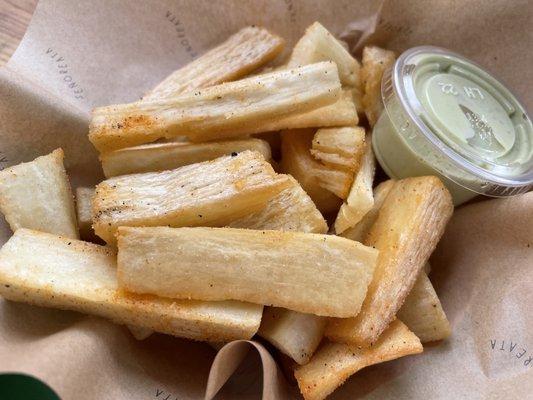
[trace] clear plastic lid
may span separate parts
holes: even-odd
[[[437,47],[424,46],[410,49],[400,56],[392,69],[386,73],[382,82],[382,93],[386,111],[397,132],[403,136],[405,142],[419,158],[456,183],[475,192],[491,196],[506,196],[529,191],[533,186],[533,125],[526,111],[513,94],[493,77],[477,65],[461,56]]]

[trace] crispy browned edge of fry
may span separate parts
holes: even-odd
[[[308,364],[296,367],[294,373],[301,392],[305,400],[320,400],[324,399],[347,380],[351,376],[360,370],[368,366],[392,360],[409,355],[421,353],[423,349],[419,339],[399,320],[394,320],[376,343],[371,348],[362,348],[358,346],[330,342],[325,339]],[[323,371],[323,375],[317,377],[317,371]]]

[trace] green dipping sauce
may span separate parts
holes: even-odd
[[[384,170],[392,178],[399,179],[411,176],[436,175],[441,178],[452,194],[456,206],[480,194],[497,197],[507,196],[529,191],[533,186],[533,126],[524,108],[506,88],[488,73],[469,60],[443,49],[425,46],[411,49],[401,55],[392,69],[383,77],[382,93],[385,110],[380,117],[373,130],[373,147],[377,158]]]

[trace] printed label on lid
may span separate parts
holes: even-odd
[[[462,77],[448,73],[438,73],[432,76],[427,76],[419,80],[419,98],[427,113],[428,122],[435,127],[435,132],[445,140],[451,140],[460,145],[472,147],[472,150],[483,152],[488,159],[499,158],[512,149],[515,141],[515,129],[505,109],[491,94],[475,83]]]

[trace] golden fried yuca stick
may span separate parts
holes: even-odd
[[[341,319],[332,319],[326,330],[326,336],[334,341],[368,346],[376,342],[380,335],[386,328],[402,305],[442,234],[447,223],[453,212],[453,206],[449,192],[437,177],[430,176],[404,179],[395,183],[379,212],[378,218],[365,239],[364,243],[379,250],[378,262],[361,311],[355,318]]]
[[[336,65],[331,62],[323,62],[267,74],[197,90],[173,98],[102,107],[93,109],[89,138],[93,144],[100,152],[104,152],[146,143],[165,137],[187,136],[191,141],[219,140],[256,132],[260,124],[275,118],[297,114],[334,103],[342,93]]]
[[[275,58],[282,50],[284,46],[284,40],[278,36],[261,27],[248,26],[235,33],[218,46],[213,48],[198,58],[174,72],[164,80],[142,99],[145,101],[173,97],[184,92],[200,88],[211,86],[241,78]]]
[[[337,128],[326,128],[318,129],[315,134],[312,143],[311,154],[317,159],[328,165],[341,169],[345,169],[353,172],[359,169],[360,161],[365,148],[365,132],[363,127],[346,127]]]
[[[336,63],[338,67],[340,80],[343,86],[348,86],[356,88],[360,88],[360,66],[358,62],[330,32],[318,22],[316,22],[307,28],[303,37],[298,41],[293,50],[288,63],[288,67],[294,67],[324,61],[332,61]]]
[[[251,134],[289,129],[300,129],[314,127],[333,127],[354,125],[358,123],[358,115],[350,90],[342,90],[338,98],[334,103],[307,111],[274,118],[263,122],[254,127],[244,126],[233,131],[231,135],[242,136],[246,134]]]
[[[433,341],[441,340],[447,337],[451,334],[451,328],[438,297],[427,275],[430,271],[430,266],[427,262],[420,273],[414,285],[397,315],[420,339],[423,343]],[[379,211],[394,184],[394,180],[389,180],[380,184],[374,191],[374,195],[375,201],[374,206],[363,218],[357,225],[343,232],[341,236],[360,242],[364,242],[368,233],[375,222],[378,216]]]
[[[365,141],[365,148],[360,168],[351,187],[345,202],[341,206],[335,222],[335,232],[338,234],[355,225],[363,218],[366,213],[372,209],[374,202],[372,188],[375,171],[375,159],[372,150],[370,134]]]
[[[404,356],[421,353],[423,349],[419,339],[399,320],[394,320],[380,337],[378,342],[371,348],[361,348],[357,346],[328,342],[324,342],[307,364],[296,368],[295,375],[301,392],[305,400],[320,400],[324,399],[347,380],[351,375],[368,366],[396,359]]]
[[[240,228],[262,230],[269,230],[292,231],[312,233],[325,233],[329,230],[326,222],[316,207],[311,199],[294,178],[289,176],[290,182],[290,186],[268,201],[267,205],[262,209],[256,212],[235,220],[231,222],[228,226],[234,228]]]
[[[83,240],[90,241],[94,241],[96,238],[94,231],[92,228],[92,200],[95,193],[95,189],[91,187],[77,187],[75,193],[76,191],[76,210],[78,223],[79,227],[80,235]]]
[[[145,228],[119,227],[118,232],[118,278],[121,288],[136,293],[155,294],[166,297],[205,300],[242,300],[254,303],[272,305],[323,316],[353,316],[358,313],[374,268],[377,251],[353,241],[335,236],[294,232],[264,231],[227,228],[173,228],[159,227]]]
[[[114,252],[106,247],[45,233],[20,228],[0,250],[0,294],[7,299],[43,306],[79,311],[104,317],[123,324],[129,324],[177,336],[198,340],[220,341],[238,339],[247,339],[253,336],[259,326],[262,310],[261,306],[236,302],[215,302],[181,301],[160,298],[155,296],[136,296],[122,292],[117,288],[116,269],[116,258]]]
[[[368,121],[371,127],[376,123],[383,109],[383,104],[381,98],[381,81],[384,72],[394,64],[395,60],[395,54],[391,51],[372,46],[363,48],[362,59],[362,67],[361,72],[364,88],[364,94],[362,100],[363,107]]]
[[[22,228],[36,229],[72,238],[79,238],[73,197],[68,177],[63,164],[64,152],[60,148],[47,155],[39,157],[30,162],[24,163],[7,168],[0,172],[0,209],[13,231]]]
[[[374,205],[363,217],[356,225],[343,231],[340,236],[363,243],[366,237],[366,236],[377,219],[379,212],[387,196],[394,184],[395,180],[388,180],[381,183],[374,189]]]
[[[442,307],[441,303],[436,293],[434,288],[425,272],[421,271],[411,291],[405,300],[397,315],[417,336],[423,343],[445,339],[451,334],[451,327]]]
[[[420,339],[422,343],[444,339],[450,335],[451,329],[439,299],[427,275],[430,269],[429,263],[426,263],[423,269],[420,273],[414,285],[397,315]],[[389,180],[380,184],[374,191],[374,195],[375,201],[374,206],[363,218],[357,225],[343,232],[341,236],[360,242],[364,242],[368,233],[375,222],[378,216],[379,211],[394,184],[394,180]]]
[[[177,142],[150,144],[126,148],[102,154],[100,158],[105,176],[110,177],[128,174],[168,170],[191,164],[211,160],[222,156],[247,150],[258,151],[268,161],[271,157],[270,147],[267,142],[257,139],[244,139],[242,140],[232,140],[216,142],[200,143]]]
[[[303,364],[307,363],[320,343],[322,338],[326,323],[326,319],[312,314],[305,314],[281,308],[273,307],[265,307],[258,335],[266,339],[282,352],[288,355],[299,364]]]
[[[306,129],[304,130],[295,130],[283,131],[281,134],[282,143],[281,148],[282,153],[281,170],[285,173],[292,175],[309,195],[319,210],[323,213],[329,213],[337,210],[341,203],[340,199],[332,193],[320,186],[315,173],[320,164],[310,154],[311,143],[315,133],[315,129]]]
[[[111,178],[97,185],[93,205],[93,226],[97,235],[110,244],[115,242],[114,234],[118,226],[223,226],[238,218],[263,208],[269,200],[291,184],[287,176],[276,174],[269,163],[257,152],[245,151],[233,156],[226,156],[210,161],[186,166],[169,171],[127,175]]]

